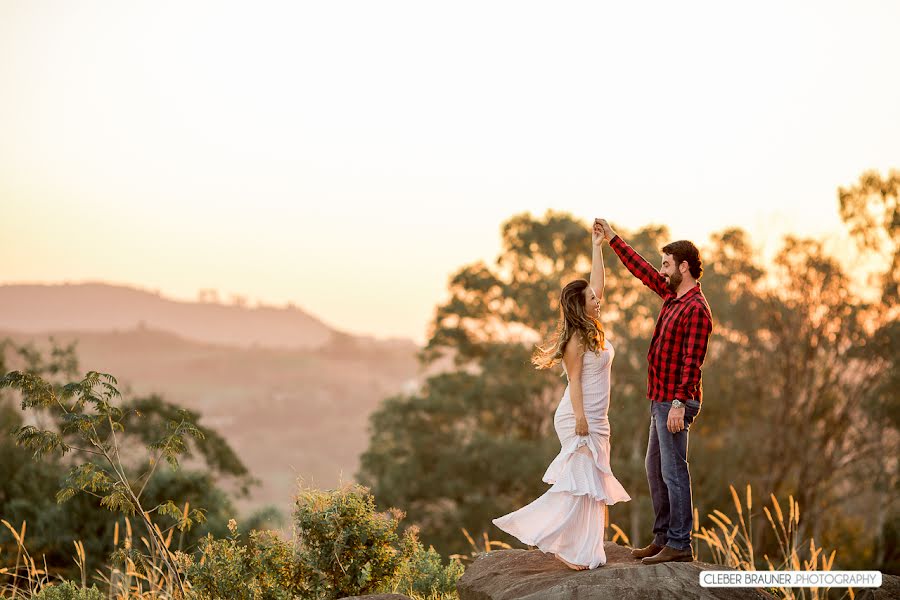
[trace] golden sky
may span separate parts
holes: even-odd
[[[0,283],[104,280],[153,290],[177,299],[195,299],[201,287],[275,304],[294,302],[331,325],[355,333],[422,339],[451,272],[465,263],[497,255],[501,221],[522,211],[567,210],[585,219],[601,215],[626,228],[665,222],[675,237],[703,242],[712,231],[735,225],[748,229],[762,250],[773,247],[782,234],[835,235],[840,231],[835,191],[869,168],[900,167],[900,2],[713,2],[553,3],[507,2],[51,2],[8,0],[0,5]]]

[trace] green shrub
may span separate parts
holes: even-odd
[[[211,535],[200,542],[201,559],[197,561],[187,555],[179,553],[179,562],[192,588],[190,597],[202,600],[223,598],[245,600],[289,600],[303,594],[305,588],[294,549],[291,544],[280,539],[273,531],[252,531],[247,545],[240,544],[236,536],[228,539],[214,539]]]
[[[459,560],[453,559],[445,566],[439,553],[432,546],[426,550],[418,538],[418,531],[416,527],[410,527],[405,532],[401,543],[402,561],[395,575],[393,591],[409,595],[432,597],[447,594],[455,594],[457,581],[464,572],[464,567]]]
[[[45,587],[37,594],[31,600],[105,600],[104,596],[99,589],[95,585],[90,588],[83,588],[69,581]]]
[[[439,554],[432,547],[426,550],[418,538],[418,529],[410,527],[400,536],[396,530],[403,514],[395,509],[382,514],[376,511],[374,498],[365,487],[350,485],[337,490],[303,489],[297,497],[294,518],[297,541],[296,546],[282,540],[273,532],[252,532],[246,545],[240,543],[234,522],[228,524],[233,537],[218,540],[209,536],[200,542],[200,559],[179,553],[179,564],[191,588],[190,597],[199,600],[224,598],[243,600],[278,600],[296,598],[327,600],[348,596],[395,591],[418,597],[432,597],[455,593],[455,585],[464,568],[457,560],[445,566]]]
[[[401,555],[397,547],[399,540],[396,530],[403,513],[393,509],[387,513],[376,512],[374,498],[367,489],[358,485],[348,485],[336,490],[323,491],[311,489],[301,490],[295,501],[294,520],[299,542],[299,559],[314,597],[328,599],[373,593],[390,589],[390,585],[401,563]]]

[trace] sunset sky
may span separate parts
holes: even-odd
[[[763,250],[774,248],[781,234],[840,235],[836,189],[853,183],[864,170],[900,168],[900,2],[488,2],[52,2],[5,0],[0,6],[0,283],[106,281],[159,291],[170,298],[194,300],[202,287],[271,304],[293,303],[348,332],[423,339],[435,305],[444,298],[448,276],[463,264],[497,256],[500,224],[514,213],[565,209],[586,220],[600,215],[625,228],[667,223],[674,237],[704,242],[710,233],[732,225],[746,228]]]

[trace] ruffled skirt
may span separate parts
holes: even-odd
[[[544,552],[556,554],[572,564],[585,565],[592,569],[607,563],[604,547],[605,509],[609,505],[630,500],[630,497],[612,473],[609,463],[610,449],[608,436],[594,434],[586,436],[566,436],[561,452],[551,463],[543,477],[543,481],[552,485],[547,492],[523,508],[492,521],[496,526],[528,545],[535,546]]]

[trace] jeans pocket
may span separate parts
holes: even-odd
[[[685,401],[685,426],[690,425],[696,418],[699,414],[701,410],[701,405],[699,401],[693,399]]]

